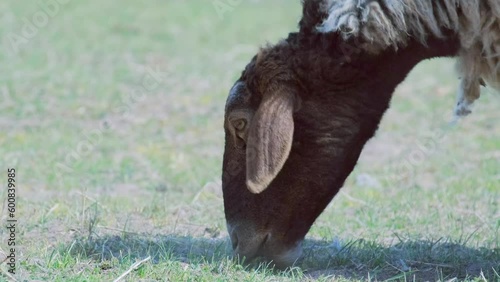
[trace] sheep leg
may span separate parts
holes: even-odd
[[[480,95],[481,78],[470,79],[468,78],[462,78],[461,80],[460,87],[458,93],[457,105],[455,109],[455,115],[460,117],[465,116],[471,113],[471,107],[474,101],[478,99]]]
[[[479,46],[475,46],[466,50],[462,50],[458,62],[458,71],[461,76],[461,80],[458,92],[457,103],[455,110],[455,115],[459,117],[467,115],[471,113],[471,107],[475,100],[477,100],[480,96],[480,88],[484,81],[481,77],[481,50]]]

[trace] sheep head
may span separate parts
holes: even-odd
[[[397,51],[391,49],[376,55],[364,51],[345,53],[346,48],[353,47],[352,42],[344,40],[340,34],[303,33],[291,34],[287,39],[274,46],[265,48],[253,58],[232,88],[226,103],[224,124],[226,141],[223,162],[222,182],[225,212],[228,228],[235,253],[248,259],[262,255],[279,266],[291,265],[300,255],[300,243],[315,220],[338,191],[354,167],[365,142],[373,136],[384,113],[388,107],[394,89],[417,63],[424,59],[436,56],[452,55],[457,52],[456,41],[437,40],[429,42],[427,46],[415,42]]]

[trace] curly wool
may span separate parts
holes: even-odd
[[[321,32],[340,32],[345,38],[358,37],[370,43],[363,45],[366,51],[375,54],[387,48],[394,48],[403,47],[408,43],[410,38],[415,38],[424,44],[429,36],[442,38],[446,32],[453,32],[457,34],[461,42],[457,67],[461,80],[455,114],[459,116],[464,116],[470,113],[470,106],[480,95],[480,89],[483,79],[492,87],[500,91],[500,0],[324,0],[320,8],[329,16],[316,29]]]

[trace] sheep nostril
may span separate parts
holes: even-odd
[[[261,244],[261,248],[266,244],[270,236],[270,233],[267,233],[263,240]]]
[[[270,233],[267,233],[263,239],[262,240],[258,248],[258,252],[260,255],[264,255],[267,251],[266,248],[269,246],[266,246],[270,238]]]
[[[236,234],[235,233],[232,237],[231,242],[232,242],[232,246],[233,250],[237,250],[236,249],[238,245],[238,238]]]

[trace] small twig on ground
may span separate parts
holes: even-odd
[[[151,258],[151,256],[148,256],[148,257],[140,261],[136,262],[133,265],[129,266],[131,267],[116,279],[112,282],[118,282],[128,275],[131,272],[137,269],[144,263],[150,260]]]

